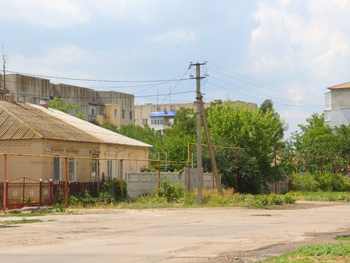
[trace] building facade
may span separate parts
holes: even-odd
[[[174,120],[176,112],[182,107],[188,108],[196,110],[196,103],[168,104],[157,104],[147,103],[143,105],[135,105],[134,110],[135,108],[135,125],[143,126],[147,125],[156,130],[162,130],[168,127]],[[256,109],[257,105],[253,103],[244,102],[236,100],[230,102],[234,105],[247,105],[251,109]],[[212,102],[206,102],[202,105],[206,108],[210,106]]]
[[[4,164],[4,154],[10,154],[7,158],[7,180],[12,180],[23,177],[27,177],[37,180],[43,180],[64,181],[66,171],[68,174],[68,180],[74,182],[88,182],[106,179],[121,178],[125,172],[139,171],[148,167],[149,149],[153,147],[147,144],[119,134],[74,117],[61,111],[32,104],[2,100],[0,104],[0,162]],[[4,178],[4,169],[0,169],[0,183]]]
[[[4,75],[0,75],[0,99],[4,99],[6,93],[12,95],[14,101],[38,104],[42,101],[49,101],[56,97],[62,98],[64,102],[69,102],[74,105],[80,105],[79,109],[73,110],[69,113],[74,116],[80,112],[88,121],[97,121],[101,124],[108,122],[115,124],[118,127],[128,124],[134,124],[134,95],[112,91],[99,91],[88,88],[59,83],[51,83],[49,79],[40,78],[36,77],[17,74],[6,74],[4,83]]]
[[[325,102],[324,119],[324,123],[331,126],[331,127],[350,124],[350,102],[348,99],[350,96],[350,82],[346,83],[329,87],[330,92],[325,93]]]

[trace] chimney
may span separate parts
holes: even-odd
[[[47,101],[43,100],[40,100],[40,101],[39,105],[47,109],[48,109],[48,105]]]

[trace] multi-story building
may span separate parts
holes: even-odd
[[[350,101],[348,100],[350,97],[350,82],[345,83],[329,87],[330,92],[325,93],[325,102],[324,119],[324,123],[330,125],[331,127],[343,125],[349,125],[350,121]]]
[[[97,121],[101,124],[108,122],[112,123],[119,127],[128,124],[134,124],[134,95],[112,91],[99,91],[88,88],[81,87],[65,84],[61,84],[51,83],[49,79],[40,78],[36,77],[17,74],[6,74],[4,84],[4,75],[0,75],[0,99],[3,99],[5,93],[12,94],[14,100],[24,102],[35,104],[40,104],[41,101],[48,101],[56,97],[62,98],[64,102],[69,102],[74,105],[79,105],[80,108],[71,112],[72,116],[80,112],[89,121]]]
[[[134,110],[135,108],[135,125],[143,126],[148,125],[156,130],[162,130],[168,127],[174,120],[176,112],[182,107],[189,108],[196,110],[196,103],[170,104],[157,104],[147,103],[143,105],[135,105]],[[232,105],[237,105],[242,104],[247,105],[251,109],[257,108],[257,105],[253,103],[244,102],[236,100],[237,101],[232,101]],[[206,102],[202,105],[206,108],[210,106],[211,102]]]

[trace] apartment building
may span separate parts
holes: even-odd
[[[330,92],[325,93],[325,102],[324,119],[324,123],[330,125],[331,127],[350,124],[350,103],[348,99],[350,96],[350,82],[345,83],[329,87]]]
[[[57,83],[51,83],[49,79],[42,78],[18,74],[6,74],[4,83],[4,75],[0,75],[0,99],[4,99],[6,93],[11,94],[14,101],[38,104],[42,101],[47,102],[55,97],[59,97],[75,105],[79,105],[80,109],[74,110],[69,113],[74,116],[80,112],[89,121],[97,121],[101,124],[108,122],[112,123],[119,127],[128,124],[134,124],[134,95],[112,91],[101,91],[67,84]]]
[[[168,127],[174,120],[176,112],[182,107],[189,108],[196,110],[196,103],[164,104],[159,104],[147,103],[143,105],[134,105],[135,113],[135,125],[143,126],[148,125],[156,130],[162,130]],[[251,103],[236,100],[231,102],[234,105],[238,105],[242,104],[247,105],[251,109],[257,108],[257,104]],[[210,106],[211,102],[206,102],[202,105],[206,108]]]

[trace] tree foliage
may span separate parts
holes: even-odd
[[[283,138],[284,132],[287,128],[284,123],[274,111],[269,110],[263,115],[259,109],[249,109],[247,105],[232,106],[231,101],[226,101],[222,103],[213,104],[207,111],[207,117],[210,128],[210,132],[213,144],[214,145],[228,146],[245,148],[245,150],[239,150],[238,165],[238,182],[238,191],[256,193],[264,189],[264,182],[271,179],[271,175],[273,175],[271,164],[273,161],[273,157],[272,153],[284,146]],[[217,158],[218,170],[222,175],[222,179],[224,183],[231,187],[237,187],[233,183],[236,176],[233,172],[235,158],[233,155],[233,148],[227,155],[230,159],[223,157]],[[210,169],[210,165],[207,157],[206,162],[206,166]]]
[[[72,104],[68,101],[64,101],[63,99],[58,97],[54,97],[53,99],[49,101],[49,107],[52,108],[59,110],[68,114],[70,114],[72,110],[79,109],[80,107],[80,105],[76,105]],[[79,113],[74,116],[83,120],[87,120],[86,119],[82,114],[83,113]]]

